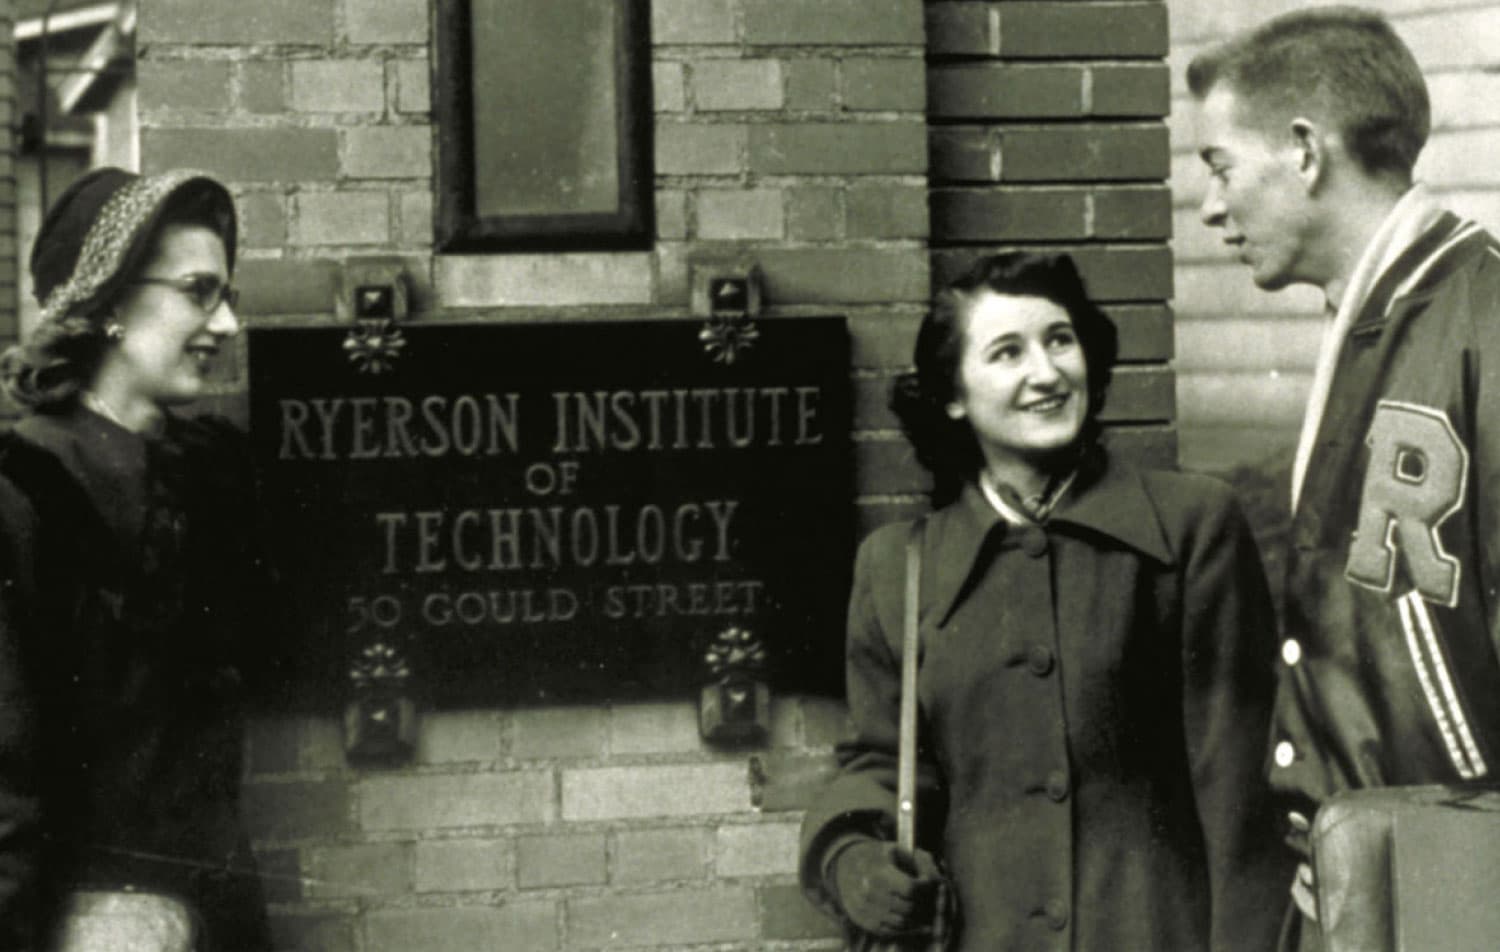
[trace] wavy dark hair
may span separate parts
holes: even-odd
[[[150,261],[163,230],[170,225],[203,226],[217,233],[224,240],[231,270],[234,262],[236,216],[223,187],[200,179],[176,189],[139,235],[135,235],[119,270],[97,296],[74,307],[60,317],[40,322],[23,343],[13,346],[0,355],[0,383],[8,397],[21,406],[44,411],[65,408],[88,386],[111,342],[106,331],[116,299]],[[76,240],[81,246],[86,236],[78,234]]]
[[[1118,335],[1113,321],[1090,299],[1072,258],[1065,254],[1046,255],[1027,252],[1012,252],[982,257],[965,273],[938,292],[918,331],[912,370],[898,376],[889,402],[918,460],[933,476],[931,499],[937,507],[954,499],[964,484],[974,479],[983,465],[983,458],[970,421],[950,418],[946,407],[956,398],[969,312],[983,293],[1040,297],[1056,304],[1068,313],[1086,360],[1089,400],[1079,442],[1086,447],[1099,441],[1098,415],[1104,404],[1118,351]]]

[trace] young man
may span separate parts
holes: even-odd
[[[1267,291],[1302,282],[1323,289],[1329,317],[1294,463],[1284,645],[1271,748],[1271,783],[1288,798],[1288,828],[1296,841],[1326,797],[1349,788],[1491,780],[1500,769],[1500,668],[1496,648],[1500,567],[1500,247],[1485,230],[1441,209],[1411,175],[1431,123],[1426,85],[1409,50],[1379,14],[1345,6],[1293,11],[1194,59],[1187,82],[1199,105],[1199,150],[1212,175],[1201,213]],[[1302,867],[1291,889],[1304,916],[1315,920],[1310,868]],[[1290,917],[1288,945],[1318,949],[1317,926]]]

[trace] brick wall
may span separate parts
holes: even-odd
[[[1197,220],[1206,177],[1193,148],[1190,101],[1183,74],[1193,54],[1216,40],[1298,6],[1288,0],[1272,0],[1252,5],[1229,5],[1211,0],[1168,0],[1174,26],[1172,39],[1174,248],[1176,256],[1181,450],[1185,467],[1215,470],[1285,456],[1296,439],[1322,329],[1320,293],[1302,286],[1274,294],[1256,290],[1243,266],[1226,254],[1216,235]],[[1362,0],[1362,5],[1386,12],[1426,72],[1433,101],[1434,130],[1416,171],[1452,207],[1493,229],[1500,226],[1500,168],[1484,159],[1500,147],[1500,56],[1493,39],[1500,34],[1500,3],[1488,0],[1452,3],[1435,0]]]
[[[16,55],[13,37],[14,7],[12,0],[0,0],[0,124],[7,132],[0,140],[0,351],[16,341],[19,329],[17,230],[17,192],[15,163],[17,140],[14,130],[20,115],[17,105]]]
[[[1068,251],[1075,258],[1094,298],[1104,303],[1121,330],[1121,360],[1104,413],[1113,446],[1123,453],[1158,465],[1175,463],[1172,317],[1167,304],[1174,290],[1169,237],[1172,205],[1165,181],[1169,171],[1169,140],[1163,119],[1169,109],[1167,10],[1158,0],[1124,2],[936,0],[927,4],[934,283],[952,276],[982,253],[1015,248]]]
[[[144,168],[201,165],[229,181],[242,207],[242,308],[253,324],[330,323],[341,262],[354,255],[400,255],[414,278],[414,320],[559,321],[606,316],[688,317],[690,263],[750,255],[763,269],[767,307],[773,315],[847,314],[852,331],[858,424],[859,502],[866,524],[890,515],[886,464],[892,444],[883,406],[890,370],[909,358],[911,333],[929,295],[923,12],[920,0],[653,0],[652,14],[657,240],[649,251],[611,254],[432,255],[433,139],[429,83],[432,37],[427,0],[139,0],[139,98]],[[335,719],[265,717],[251,731],[247,800],[282,948],[339,952],[454,950],[837,948],[830,925],[804,904],[794,885],[796,810],[826,766],[844,715],[835,701],[787,696],[776,701],[771,742],[757,751],[719,752],[701,744],[691,702],[441,712],[424,719],[416,762],[402,770],[360,771],[345,766]],[[244,419],[243,376],[232,372],[219,385],[218,408]]]

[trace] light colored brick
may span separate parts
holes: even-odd
[[[145,112],[160,110],[196,110],[227,111],[230,107],[230,62],[209,60],[167,61],[144,59],[136,63],[136,70],[139,108]]]
[[[432,174],[432,128],[426,125],[407,126],[369,126],[348,128],[344,133],[342,167],[345,175],[355,178],[429,178]]]
[[[797,870],[800,824],[795,822],[783,823],[765,823],[722,827],[717,831],[715,851],[716,855],[715,872],[720,877],[756,876],[786,874],[795,874]]]
[[[652,25],[652,41],[656,44],[726,44],[735,42],[735,0],[655,0],[651,5]]]
[[[562,775],[562,812],[565,819],[574,821],[724,814],[745,811],[749,806],[748,778],[745,764],[740,762],[710,764],[567,769]]]
[[[681,174],[734,174],[744,169],[748,132],[745,126],[721,124],[716,125],[657,122],[655,141],[655,168],[657,173],[666,175]]]
[[[329,45],[333,39],[336,0],[258,0],[254,4],[240,0],[153,0],[141,7],[138,30],[140,41],[145,44],[166,43],[223,44],[286,43]]]
[[[381,62],[373,60],[299,60],[292,62],[290,104],[295,111],[325,113],[381,113],[385,105],[384,71]]]
[[[744,0],[745,40],[750,44],[789,45],[901,45],[920,47],[924,40],[924,24],[921,0]]]
[[[808,186],[788,189],[787,200],[787,237],[794,240],[830,240],[836,238],[840,233],[843,214],[841,201],[843,189],[829,186]]]
[[[786,107],[791,110],[806,111],[828,111],[834,106],[837,86],[837,75],[834,61],[826,57],[790,59],[783,64],[786,93]]]
[[[846,194],[847,209],[846,230],[850,238],[925,238],[928,233],[928,190],[921,185],[858,185],[850,188]]]
[[[286,109],[286,94],[285,63],[280,60],[267,61],[246,61],[239,64],[239,106],[248,112],[259,114],[279,113]]]
[[[611,865],[611,880],[618,883],[656,882],[703,879],[707,873],[711,839],[709,831],[699,828],[683,829],[623,831],[616,834]]]
[[[411,892],[411,843],[368,843],[342,846],[321,847],[302,850],[302,871],[306,879],[304,886],[307,898],[318,899],[394,896]]]
[[[694,63],[691,70],[691,83],[697,108],[704,111],[775,110],[782,107],[784,100],[781,65],[778,61],[765,59],[741,60],[705,60]]]
[[[559,948],[556,904],[547,900],[508,902],[500,906],[423,908],[376,910],[366,914],[364,952],[475,952],[479,950],[505,949],[520,952],[548,952]]]
[[[689,280],[690,274],[689,264],[693,244],[679,241],[658,241],[655,250],[657,269],[657,303],[666,306],[687,305],[690,298]]]
[[[414,887],[417,892],[450,892],[502,890],[510,888],[515,880],[515,847],[512,838],[494,839],[429,840],[415,844],[415,862]]]
[[[524,837],[517,842],[517,876],[520,888],[527,889],[604,883],[606,879],[605,835],[590,833]]]
[[[371,778],[360,784],[357,791],[359,822],[365,830],[411,830],[550,822],[554,816],[554,780],[550,771],[520,771],[500,774],[428,775]]]
[[[399,207],[400,215],[399,238],[403,244],[426,245],[430,248],[433,237],[433,196],[431,191],[406,192],[400,196]]]
[[[295,214],[291,231],[291,243],[301,245],[334,244],[338,245],[383,244],[390,240],[389,197],[384,191],[343,191],[339,192],[306,192],[295,196]]]
[[[377,44],[426,43],[429,35],[429,0],[342,0],[348,37],[352,44]]]
[[[755,189],[751,190],[702,190],[697,195],[697,237],[710,240],[729,239],[780,239],[785,233],[785,217],[782,192],[776,189]]]
[[[404,113],[429,113],[431,109],[430,70],[428,62],[424,60],[403,60],[394,64],[397,88],[396,99],[397,111]]]
[[[256,248],[281,248],[286,243],[286,208],[283,196],[278,193],[254,192],[238,196],[236,203],[239,219],[239,236],[243,247]]]
[[[680,703],[645,703],[617,705],[611,712],[609,752],[612,756],[651,753],[676,753],[699,751],[703,746],[698,729],[696,704]]]
[[[686,85],[684,64],[677,62],[655,62],[652,66],[652,77],[654,108],[656,112],[682,112],[686,107]]]
[[[148,128],[141,131],[142,170],[151,173],[180,164],[189,156],[193,165],[214,173],[226,180],[240,182],[302,182],[332,180],[337,176],[337,133],[330,129],[269,128],[223,129],[193,128],[161,129]]]
[[[497,760],[501,751],[501,734],[498,713],[491,711],[443,711],[425,713],[420,722],[417,752],[418,762],[429,764],[476,761],[485,762]]]
[[[611,949],[638,946],[692,945],[752,939],[758,934],[753,892],[747,889],[716,888],[678,891],[665,894],[625,895],[570,900],[567,904],[567,940],[570,947]]]
[[[655,194],[656,233],[658,238],[680,240],[687,236],[687,193],[681,190],[658,189]]]
[[[565,305],[651,303],[652,271],[650,254],[608,254],[570,253],[496,256],[442,256],[436,261],[436,281],[442,304],[451,307]]]
[[[571,707],[518,708],[509,714],[511,729],[510,754],[517,759],[598,758],[604,754],[608,727],[608,713],[603,707]]]
[[[856,111],[922,111],[925,106],[925,63],[920,58],[849,58],[842,63],[843,101],[845,108]]]
[[[926,170],[927,152],[926,124],[918,121],[827,123],[778,123],[753,126],[749,133],[749,153],[750,171],[761,174],[831,174],[922,173]]]
[[[767,297],[781,304],[804,303],[853,303],[888,304],[899,301],[926,301],[930,293],[929,272],[926,253],[920,249],[819,247],[794,249],[766,248],[756,252],[765,276]]]

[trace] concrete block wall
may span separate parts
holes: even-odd
[[[762,267],[768,311],[775,316],[842,314],[849,318],[859,408],[857,501],[866,526],[892,513],[884,467],[892,445],[881,383],[909,357],[912,333],[929,295],[924,29],[921,0],[654,0],[651,5],[657,241],[645,252],[442,256],[432,253],[434,135],[430,102],[434,7],[422,0],[140,0],[138,64],[143,167],[203,166],[228,180],[242,207],[241,308],[252,325],[331,323],[342,262],[355,255],[400,255],[413,279],[414,318],[495,322],[688,315],[691,264],[750,255]],[[271,893],[280,948],[324,952],[416,952],[420,950],[763,949],[838,948],[832,926],[802,900],[793,877],[798,810],[828,763],[844,719],[839,702],[809,697],[778,697],[770,743],[756,750],[714,751],[698,739],[692,701],[447,711],[425,717],[415,764],[395,770],[354,770],[345,764],[335,717],[263,717],[251,735],[246,804]],[[219,382],[218,409],[244,419],[243,372],[239,368]]]
[[[1219,471],[1285,456],[1296,440],[1322,330],[1322,295],[1303,286],[1272,294],[1255,289],[1245,268],[1232,258],[1197,217],[1207,177],[1194,150],[1191,102],[1183,76],[1192,55],[1219,39],[1301,5],[1285,0],[1231,6],[1211,0],[1166,0],[1172,16],[1172,184],[1178,320],[1178,389],[1182,462],[1185,467]],[[1433,132],[1416,172],[1451,207],[1493,229],[1500,226],[1500,170],[1488,159],[1500,145],[1499,53],[1493,39],[1500,35],[1500,4],[1492,0],[1362,0],[1362,5],[1383,11],[1412,49],[1427,76],[1433,103]]]

